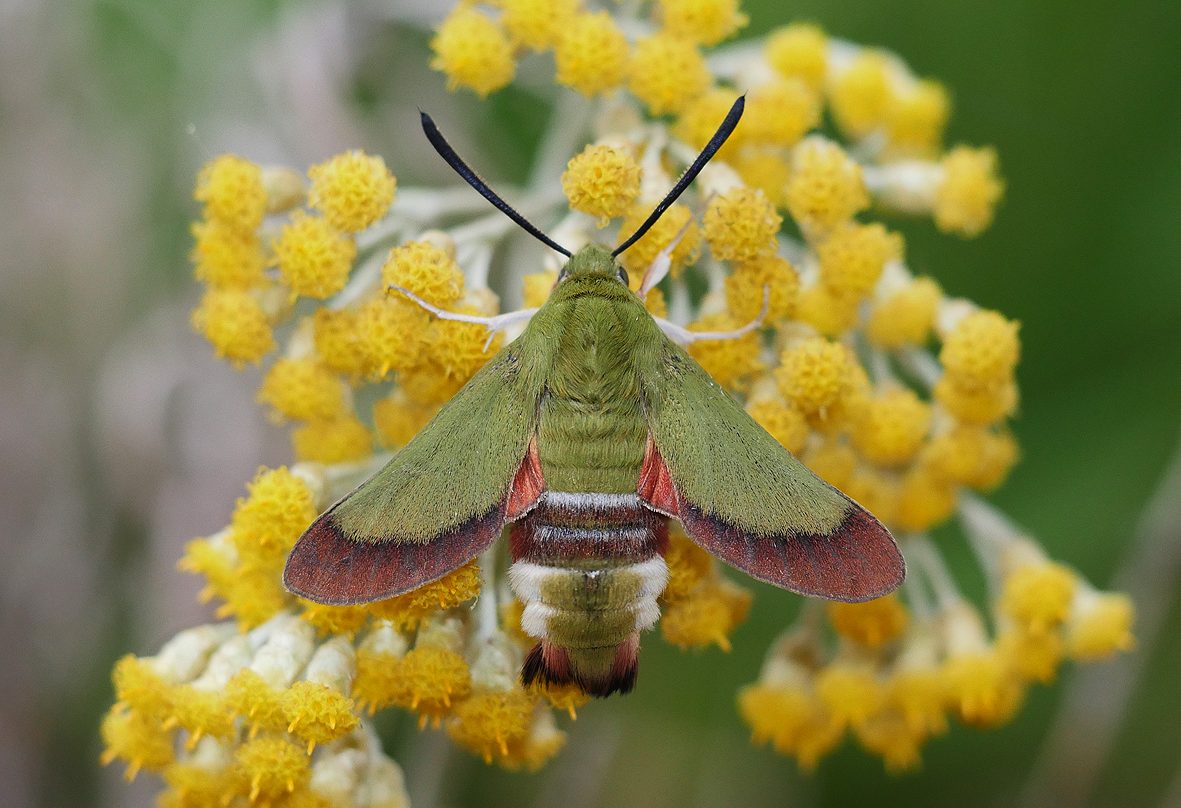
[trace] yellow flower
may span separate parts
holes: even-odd
[[[524,308],[539,308],[549,296],[557,280],[557,272],[542,271],[537,273],[526,274],[523,279],[523,300],[522,304]]]
[[[954,511],[957,500],[957,490],[946,480],[921,467],[917,467],[910,470],[903,478],[899,496],[898,508],[895,515],[895,528],[911,531],[924,531],[946,520]]]
[[[846,489],[852,481],[857,467],[856,453],[846,444],[830,439],[809,448],[803,458],[806,466],[815,474],[836,488]]]
[[[965,391],[997,390],[1009,382],[1019,358],[1020,346],[1018,335],[1019,323],[1007,319],[997,311],[981,310],[969,314],[958,322],[945,339],[939,357],[950,382]]]
[[[851,392],[853,385],[853,367],[856,361],[849,349],[842,345],[820,337],[813,337],[804,340],[784,350],[780,358],[780,366],[775,372],[776,381],[784,397],[806,414],[820,413],[838,405],[843,397]]]
[[[832,718],[840,726],[861,726],[882,707],[884,699],[882,685],[869,667],[861,664],[837,660],[824,667],[817,675],[815,684],[817,696]]]
[[[248,288],[263,285],[265,281],[266,256],[259,238],[253,231],[241,231],[217,221],[201,221],[193,224],[192,231],[195,243],[191,258],[195,266],[195,275],[198,280],[216,287]]]
[[[922,80],[895,93],[886,115],[886,125],[891,153],[926,155],[939,149],[950,112],[950,100],[946,89],[938,81]]]
[[[704,232],[712,253],[721,260],[752,261],[776,251],[776,240],[782,221],[774,207],[761,190],[739,186],[711,199],[703,218]]]
[[[785,190],[787,208],[808,237],[823,235],[869,205],[869,198],[860,167],[839,145],[817,136],[809,136],[793,152],[792,173]]]
[[[638,277],[646,270],[659,252],[670,244],[684,227],[684,233],[671,254],[671,275],[678,278],[681,268],[697,259],[700,243],[700,231],[689,208],[682,204],[673,204],[648,232],[618,258],[629,272]],[[619,241],[631,236],[647,218],[656,202],[642,200],[631,208],[623,220],[618,235]]]
[[[101,725],[101,734],[105,749],[101,757],[102,765],[108,765],[116,759],[121,759],[127,763],[125,779],[132,781],[140,770],[159,771],[173,760],[174,748],[171,733],[163,727],[158,717],[152,716],[124,706],[116,705],[105,716]]]
[[[950,658],[943,664],[942,673],[952,706],[961,721],[970,725],[988,728],[998,726],[1011,720],[1023,702],[1025,690],[1022,683],[1000,654],[993,651],[978,651],[960,654]]]
[[[786,196],[785,191],[791,172],[791,168],[786,156],[786,150],[778,147],[755,147],[742,148],[736,154],[732,153],[727,155],[726,159],[738,173],[743,182],[750,187],[760,189],[776,207],[781,209],[786,207]]]
[[[872,399],[854,427],[852,434],[853,445],[871,462],[883,467],[892,468],[903,466],[913,459],[923,444],[931,423],[931,408],[909,389],[897,388],[884,391]]]
[[[731,36],[748,23],[748,16],[741,12],[738,0],[657,0],[661,21],[668,32],[705,45],[713,45]]]
[[[345,287],[356,254],[356,246],[350,237],[336,229],[326,218],[308,215],[297,210],[282,230],[273,247],[280,272],[293,294],[322,299],[330,297]]]
[[[952,415],[962,423],[972,425],[989,425],[1013,413],[1016,409],[1018,397],[1016,385],[1011,379],[995,387],[979,388],[965,388],[958,384],[955,377],[946,375],[937,382],[933,391],[934,397]]]
[[[679,111],[679,116],[672,129],[674,135],[695,149],[702,149],[710,139],[740,93],[735,89],[715,87],[707,90],[690,99],[683,109]],[[717,159],[728,161],[732,159],[744,136],[745,120],[739,124],[734,133],[724,146],[719,150]]]
[[[356,605],[332,605],[313,602],[302,598],[298,600],[301,608],[300,618],[313,626],[320,635],[339,635],[351,637],[367,622],[370,614],[367,607]]]
[[[425,406],[410,400],[403,389],[397,388],[391,395],[376,402],[373,411],[374,423],[380,440],[383,445],[392,448],[399,448],[403,446],[428,423],[437,411],[437,407]]]
[[[420,640],[419,645],[405,655],[400,666],[398,688],[392,695],[389,702],[418,713],[420,727],[430,722],[437,726],[443,718],[451,713],[459,703],[464,702],[471,688],[471,680],[469,668],[462,655],[448,648],[431,645],[423,646]]]
[[[563,30],[575,16],[579,7],[579,0],[501,0],[498,4],[502,10],[501,22],[511,38],[515,43],[537,50],[542,50],[553,46]]]
[[[358,723],[352,699],[331,687],[313,681],[299,681],[282,693],[281,703],[284,716],[288,722],[287,731],[307,744],[307,751],[309,755],[317,744],[327,743],[350,732]]]
[[[961,425],[933,438],[923,452],[924,461],[927,467],[956,483],[982,490],[990,490],[1000,484],[1018,458],[1018,447],[1012,435],[1005,431],[997,431],[984,427],[968,425]]]
[[[358,313],[351,309],[332,310],[327,308],[318,308],[312,317],[312,326],[315,352],[325,366],[334,371],[353,378],[361,376],[366,370],[366,351],[362,339]]]
[[[261,167],[238,156],[228,154],[217,157],[204,166],[198,176],[194,197],[203,204],[205,218],[243,234],[255,232],[261,224],[266,213],[267,203]]]
[[[761,341],[757,329],[738,338],[708,339],[693,342],[688,349],[690,353],[710,374],[720,384],[728,388],[744,389],[751,376],[760,372],[764,367],[760,357]],[[745,325],[726,312],[703,316],[689,325],[689,331],[723,332],[735,330]]]
[[[389,620],[397,627],[405,629],[414,629],[425,619],[433,614],[454,608],[465,602],[473,599],[480,594],[480,580],[479,567],[475,561],[471,561],[442,578],[399,596],[372,604],[370,608],[376,616]]]
[[[266,735],[250,740],[238,747],[234,756],[236,767],[240,775],[249,785],[249,799],[253,802],[260,797],[271,800],[282,797],[305,785],[310,777],[310,760],[302,748],[283,737]]]
[[[253,558],[268,557],[278,563],[319,513],[306,481],[283,467],[271,470],[261,468],[248,486],[249,497],[238,499],[231,520],[233,542],[239,552]]]
[[[510,748],[524,741],[529,733],[535,700],[520,687],[507,690],[487,690],[474,693],[455,707],[454,716],[447,724],[447,732],[455,742],[479,755],[488,763],[510,757]]]
[[[247,362],[256,363],[275,346],[272,330],[266,313],[256,297],[248,292],[235,289],[211,288],[206,292],[191,318],[193,327],[211,343],[217,356],[226,358],[237,365]]]
[[[1025,680],[1046,683],[1052,682],[1065,655],[1065,644],[1060,634],[1055,631],[1040,631],[1032,632],[1020,627],[1014,627],[1001,633],[997,639],[998,652],[1013,671]]]
[[[766,60],[776,71],[785,76],[801,78],[815,91],[823,87],[827,71],[827,37],[821,29],[814,25],[797,23],[777,29],[768,37],[765,52]]]
[[[448,379],[454,380],[459,385],[465,383],[498,352],[503,342],[503,336],[498,334],[489,342],[489,332],[483,325],[439,320],[432,323],[427,335],[430,354],[434,363]],[[487,312],[477,306],[461,305],[454,308],[460,313],[486,316]]]
[[[446,75],[448,90],[465,87],[484,97],[508,84],[514,77],[516,67],[510,42],[505,32],[496,22],[471,6],[461,5],[456,7],[440,25],[430,43],[435,56],[430,66]]]
[[[942,179],[936,190],[934,209],[935,223],[941,231],[970,237],[978,235],[991,224],[995,207],[1004,193],[1004,183],[997,175],[997,156],[992,148],[973,149],[962,145],[950,150],[941,162]]]
[[[607,11],[578,14],[566,24],[554,47],[556,81],[587,96],[591,96],[611,90],[623,83],[628,73],[629,49],[628,41]]]
[[[226,704],[233,714],[243,719],[250,727],[250,737],[256,737],[259,731],[280,732],[285,730],[289,722],[283,711],[283,691],[271,686],[261,675],[249,668],[244,668],[236,673],[226,685]]]
[[[370,299],[356,311],[354,331],[360,336],[359,347],[363,357],[362,366],[373,381],[383,379],[392,371],[403,373],[422,364],[426,343],[426,336],[430,321],[428,314],[410,300],[381,297]]]
[[[217,609],[216,614],[219,618],[234,617],[240,626],[245,629],[254,628],[264,623],[289,605],[290,597],[281,584],[281,566],[277,563],[273,565],[244,564],[233,570],[224,588],[215,593],[226,601]]]
[[[932,328],[942,293],[937,282],[930,278],[920,276],[873,305],[866,327],[866,333],[871,343],[884,348],[895,348],[926,343]]]
[[[1065,627],[1068,652],[1073,659],[1084,661],[1102,660],[1118,652],[1128,652],[1136,646],[1132,628],[1134,620],[1134,604],[1128,595],[1117,592],[1096,592],[1087,588],[1079,592]]]
[[[695,45],[690,40],[665,33],[657,33],[640,39],[634,48],[629,67],[629,90],[644,103],[652,115],[660,115],[679,112],[691,100],[705,91],[710,85],[710,75],[703,58]]]
[[[792,454],[797,454],[803,449],[809,434],[808,423],[802,413],[795,407],[778,398],[764,398],[749,402],[746,408],[751,417]]]
[[[874,649],[878,648],[902,635],[909,623],[909,612],[894,593],[863,603],[830,602],[827,606],[829,620],[838,634],[863,646]]]
[[[747,616],[752,600],[752,595],[749,591],[722,578],[701,582],[686,595],[669,603],[660,623],[661,631],[666,641],[681,648],[699,648],[714,644],[727,652],[732,648],[728,637]]]
[[[311,421],[295,429],[291,435],[295,454],[298,459],[329,464],[359,460],[372,453],[373,436],[369,429],[354,416],[347,415],[334,419]]]
[[[591,697],[584,692],[575,682],[561,685],[547,684],[535,684],[532,689],[554,708],[560,712],[565,712],[573,720],[577,720],[577,710],[589,703]]]
[[[279,359],[270,368],[264,377],[258,396],[259,401],[270,405],[278,419],[309,420],[325,420],[343,414],[345,407],[345,387],[337,376],[313,357]]]
[[[402,677],[401,662],[407,651],[407,640],[388,623],[380,623],[367,635],[356,651],[356,675],[352,684],[352,693],[359,708],[365,708],[369,715],[394,703],[402,687]]]
[[[801,291],[796,308],[796,319],[806,324],[824,336],[835,337],[844,334],[856,325],[859,312],[859,300],[857,296],[833,291],[821,282]]]
[[[640,169],[631,153],[625,149],[607,145],[589,145],[581,153],[570,160],[561,178],[562,188],[572,208],[596,217],[601,228],[609,219],[624,214],[639,194],[641,174]]]
[[[741,132],[742,142],[787,147],[794,146],[805,134],[820,123],[820,98],[803,80],[796,78],[781,78],[758,87],[749,92]]]
[[[713,561],[708,553],[686,537],[678,526],[670,529],[669,542],[665,557],[668,570],[668,581],[662,596],[665,601],[672,601],[687,597],[704,577],[713,571]]]
[[[368,155],[359,150],[352,150],[335,156],[323,163],[311,167],[308,173],[312,183],[308,197],[309,204],[320,211],[329,224],[341,231],[353,233],[366,229],[385,215],[393,201],[396,190],[396,180],[380,156]]]
[[[838,125],[852,140],[860,140],[884,124],[887,113],[894,101],[891,78],[889,74],[888,57],[883,53],[867,50],[859,55],[853,62],[833,79],[829,88],[830,105]]]
[[[112,676],[117,704],[129,707],[143,715],[161,715],[169,709],[171,697],[169,684],[154,667],[150,660],[144,659],[128,654],[118,660],[112,672]]]
[[[939,735],[947,730],[946,711],[948,704],[948,695],[945,681],[939,670],[933,666],[904,668],[893,672],[886,682],[886,699],[891,708],[899,712],[907,723],[912,733],[924,735]]]
[[[411,241],[392,249],[382,271],[382,282],[386,287],[399,286],[408,290],[435,306],[447,307],[459,300],[464,291],[464,276],[455,261],[454,252],[429,241]],[[399,300],[405,300],[399,293],[393,291],[392,298]]]
[[[857,739],[865,749],[881,757],[888,772],[899,773],[914,770],[921,766],[920,748],[925,739],[924,735],[914,732],[900,712],[892,710],[883,710],[871,716],[855,728],[855,734]]]
[[[738,695],[739,714],[752,731],[752,744],[770,743],[777,752],[785,755],[794,753],[810,725],[815,719],[819,709],[814,696],[808,689],[798,684],[761,682],[741,688]]]
[[[899,258],[902,251],[902,240],[900,236],[890,232],[878,223],[866,225],[851,223],[836,228],[824,241],[817,245],[816,251],[819,261],[821,282],[836,294],[863,297],[874,288],[887,262]]]
[[[1076,574],[1067,567],[1053,562],[1024,563],[1011,571],[1004,579],[1000,605],[1003,612],[1027,632],[1043,633],[1058,626],[1067,618],[1074,595],[1077,579]]]

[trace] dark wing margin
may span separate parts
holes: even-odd
[[[498,537],[505,522],[529,510],[544,489],[533,439],[540,389],[522,369],[513,345],[508,347],[482,368],[386,466],[320,516],[300,538],[287,559],[283,583],[291,592],[317,602],[338,605],[363,603],[395,596],[432,582],[475,558]]]
[[[813,474],[758,425],[690,356],[670,341],[658,360],[641,372],[650,438],[637,492],[652,509],[679,518],[688,536],[710,553],[755,578],[804,595],[856,603],[882,596],[899,587],[905,575],[904,559],[889,531],[873,515]]]

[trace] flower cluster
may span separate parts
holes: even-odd
[[[987,228],[1003,189],[992,149],[943,145],[949,95],[937,82],[917,77],[895,55],[837,40],[813,25],[788,25],[762,39],[715,47],[747,22],[736,0],[665,0],[599,8],[581,0],[460,3],[434,31],[434,64],[451,86],[487,95],[511,83],[521,60],[549,51],[556,83],[585,95],[589,116],[555,115],[546,149],[572,156],[563,174],[538,178],[513,201],[529,217],[560,216],[550,235],[568,248],[629,236],[717,127],[736,95],[746,93],[747,113],[733,136],[692,188],[621,259],[652,314],[684,323],[694,357],[778,440],[823,478],[860,501],[894,531],[910,564],[903,591],[865,604],[809,604],[771,649],[759,679],[739,693],[739,710],[755,739],[812,767],[848,733],[894,770],[917,765],[922,744],[955,720],[990,727],[1013,718],[1030,683],[1049,681],[1063,659],[1094,660],[1131,647],[1133,608],[1125,595],[1098,591],[978,497],[1002,483],[1019,452],[1005,422],[1017,406],[1018,324],[1002,314],[945,294],[937,280],[911,272],[902,236],[865,215],[873,207],[929,217],[940,231],[972,237]],[[514,230],[511,221],[435,189],[400,188],[382,158],[352,151],[301,172],[223,155],[202,170],[195,192],[204,216],[193,226],[195,275],[205,288],[192,324],[235,367],[264,363],[258,396],[277,422],[291,424],[293,467],[261,470],[221,531],[189,543],[180,567],[202,577],[224,623],[185,631],[152,658],[125,657],[114,669],[117,702],[104,722],[105,758],[163,775],[166,805],[290,804],[397,805],[406,802],[397,765],[383,756],[365,719],[377,710],[399,707],[486,760],[509,768],[537,768],[564,745],[556,717],[575,714],[587,699],[577,688],[522,688],[517,671],[530,644],[494,553],[410,594],[363,606],[326,606],[300,601],[281,586],[282,560],[314,517],[403,446],[502,344],[505,334],[438,313],[487,317],[500,313],[499,297],[487,283],[496,247]],[[673,529],[661,632],[674,646],[727,648],[752,599],[706,553]],[[927,531],[954,518],[963,526],[990,586],[984,609],[963,597]],[[534,273],[513,278],[528,308],[542,305],[557,277],[558,257],[547,252]],[[671,271],[654,289],[643,282],[662,260]]]

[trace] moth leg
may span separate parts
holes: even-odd
[[[539,310],[535,308],[524,309],[488,317],[452,312],[441,309],[426,301],[409,290],[393,284],[389,288],[402,294],[424,309],[440,319],[473,324],[482,325],[490,332],[484,347],[486,352],[497,332],[502,332],[514,324],[527,321]]]
[[[693,219],[689,219],[680,229],[668,244],[658,252],[649,265],[644,274],[638,293],[641,298],[646,297],[647,293],[661,282],[671,269],[671,256],[687,231]]]
[[[695,342],[707,340],[718,340],[737,339],[763,326],[769,305],[769,288],[764,285],[762,306],[756,318],[740,328],[729,331],[710,331],[694,332],[662,318],[654,318],[660,329],[673,341],[685,347]]]

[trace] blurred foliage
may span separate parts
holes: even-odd
[[[1181,241],[1174,232],[1181,209],[1181,106],[1174,102],[1181,69],[1181,5],[1147,0],[1122,4],[876,0],[869,2],[799,0],[786,12],[854,41],[885,45],[950,88],[956,100],[949,141],[996,145],[1009,189],[994,226],[979,240],[963,241],[937,234],[928,223],[900,222],[913,268],[936,276],[945,288],[1020,319],[1025,350],[1020,370],[1023,402],[1015,427],[1025,458],[995,499],[1059,557],[1102,585],[1119,563],[1146,497],[1176,445],[1181,407]],[[506,774],[465,758],[452,758],[442,792],[449,804],[687,805],[878,804],[975,806],[1009,802],[1023,782],[1056,703],[1057,687],[1035,689],[1026,711],[1010,726],[983,734],[960,728],[929,746],[921,774],[890,778],[871,757],[848,748],[807,779],[769,751],[750,747],[732,706],[736,688],[753,677],[764,649],[796,607],[798,599],[760,586],[751,620],[736,634],[733,653],[683,654],[648,636],[638,693],[587,707],[573,729],[570,745],[551,771],[535,776]],[[175,4],[122,0],[76,4],[72,69],[91,72],[89,97],[62,96],[97,139],[136,129],[149,186],[141,216],[150,217],[150,259],[136,269],[139,317],[166,295],[190,296],[187,223],[195,210],[187,195],[196,163],[229,143],[192,145],[184,131],[191,109],[215,110],[229,55],[269,27],[283,7],[275,2]],[[1101,784],[1100,804],[1154,805],[1175,775],[1181,709],[1173,672],[1181,662],[1181,615],[1174,607],[1124,730]],[[46,726],[55,754],[41,763],[45,805],[85,805],[98,801],[96,725],[110,690],[100,678],[129,641],[113,635],[107,657],[88,667],[71,693],[40,695],[56,707]],[[487,138],[501,177],[523,176],[537,131],[527,120],[541,109],[535,99],[506,93],[485,103],[461,98],[474,138]],[[425,51],[423,36],[383,29],[367,33],[350,102],[367,111],[412,91],[387,69],[395,46]],[[416,764],[441,753],[407,721],[390,722],[391,753],[407,768],[413,794]],[[750,0],[751,35],[786,20],[776,0]],[[385,159],[401,174],[400,143],[419,134],[409,120],[406,131],[385,133]],[[960,535],[946,530],[949,557],[967,560]]]

